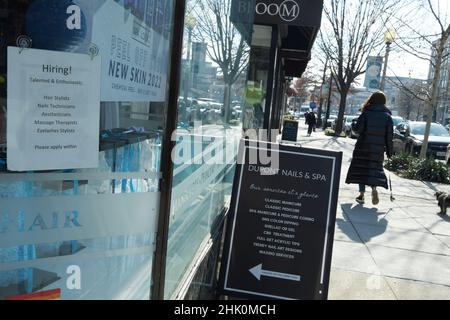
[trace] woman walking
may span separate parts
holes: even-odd
[[[346,180],[347,184],[355,183],[359,185],[359,196],[355,199],[359,204],[364,204],[364,197],[366,185],[372,187],[372,204],[376,205],[380,202],[377,189],[378,186],[388,189],[387,179],[383,169],[384,153],[386,152],[388,158],[392,157],[393,147],[393,123],[390,110],[386,106],[386,96],[381,92],[374,92],[368,99],[362,108],[362,112],[355,125],[354,130],[359,133],[359,136],[354,149],[353,156]]]

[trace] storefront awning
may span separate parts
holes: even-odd
[[[253,19],[255,24],[260,25],[277,26],[281,39],[281,56],[284,62],[285,69],[284,72],[286,76],[295,77],[301,77],[310,59],[310,53],[320,28],[323,8],[323,0],[233,0],[232,15],[237,19],[232,19],[240,22],[241,29],[249,30],[243,27],[242,21],[246,21],[246,27]]]
[[[279,25],[311,27],[320,28],[323,5],[323,0],[255,0],[255,9],[254,24]],[[237,2],[244,1],[242,0],[237,0]]]

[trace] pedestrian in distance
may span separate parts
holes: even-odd
[[[372,187],[372,204],[376,206],[379,202],[377,187],[383,187],[388,190],[388,182],[383,168],[384,158],[384,152],[390,159],[393,153],[393,121],[391,116],[391,112],[386,106],[386,96],[381,92],[375,92],[367,99],[362,108],[362,112],[354,126],[354,131],[358,132],[359,136],[354,149],[353,156],[346,180],[346,184],[359,184],[359,196],[355,199],[358,204],[364,204],[364,197],[366,185]]]
[[[311,134],[315,127],[317,122],[315,114],[313,111],[310,111],[305,114],[305,124],[309,125],[308,126],[308,136],[311,136]]]
[[[315,117],[315,123],[313,127],[313,132],[316,132],[317,123],[318,121],[317,122],[318,118],[316,112],[313,112],[313,113]]]

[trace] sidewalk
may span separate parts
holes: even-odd
[[[318,148],[343,152],[343,158],[333,253],[329,296],[329,300],[346,299],[420,299],[450,299],[450,210],[445,218],[436,214],[439,210],[434,194],[436,190],[450,191],[450,185],[444,185],[403,179],[391,173],[395,202],[390,202],[390,190],[379,189],[380,203],[377,207],[371,205],[370,191],[366,195],[366,205],[357,205],[354,199],[358,193],[358,186],[345,184],[345,179],[356,140],[348,138],[335,138],[326,136],[319,130],[310,137],[306,137],[306,127],[301,125],[299,129],[298,142],[305,148]]]

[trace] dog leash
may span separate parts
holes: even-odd
[[[389,172],[389,179],[390,191],[391,193],[390,198],[391,202],[395,201],[395,199],[393,195],[392,187],[391,176]]]
[[[392,187],[391,176],[389,172],[389,185],[391,193],[390,199],[392,203],[395,199],[394,195],[393,197]],[[384,215],[382,219],[386,219],[385,218],[391,211],[393,211],[393,208],[389,208],[389,209],[385,215]]]

